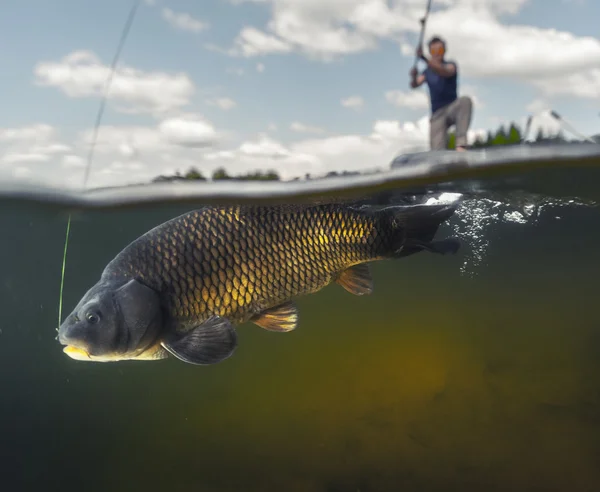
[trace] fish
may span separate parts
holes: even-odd
[[[183,214],[158,225],[131,242],[106,265],[99,278],[60,325],[57,338],[67,356],[80,361],[113,362],[127,360],[157,360],[172,357],[193,365],[217,364],[232,356],[238,345],[237,326],[249,322],[271,332],[292,332],[299,324],[298,297],[316,293],[331,284],[337,284],[353,295],[370,295],[375,287],[369,264],[376,261],[404,258],[422,251],[438,254],[455,254],[461,245],[457,237],[434,241],[439,225],[451,217],[458,205],[454,203],[403,205],[388,204],[340,203],[334,200],[330,203],[311,204],[206,206]]]

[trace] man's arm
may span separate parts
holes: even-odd
[[[418,75],[416,68],[413,68],[410,73],[411,76],[410,87],[414,89],[415,88],[419,87],[421,85],[425,82],[425,75],[422,74]]]
[[[428,67],[429,67],[438,74],[444,77],[448,77],[453,76],[456,72],[456,67],[455,63],[451,62],[446,63],[437,61],[433,59],[428,59],[423,53],[422,47],[417,48],[417,56],[427,63]]]
[[[456,74],[456,65],[452,62],[445,63],[437,61],[433,59],[428,59],[424,58],[426,61],[429,67],[431,67],[433,71],[444,77],[450,77]]]

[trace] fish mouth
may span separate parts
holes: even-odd
[[[64,346],[63,352],[73,359],[78,360],[92,360],[89,354],[86,350],[70,345]]]

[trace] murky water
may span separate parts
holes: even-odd
[[[594,491],[600,489],[600,312],[596,294],[600,270],[600,209],[592,204],[598,168],[590,166],[559,182],[551,171],[535,175],[536,193],[507,185],[498,190],[492,178],[478,181],[476,197],[467,197],[453,218],[439,229],[438,238],[458,235],[464,245],[457,256],[420,255],[374,264],[375,294],[356,298],[335,284],[297,301],[301,315],[300,327],[292,333],[269,333],[250,323],[239,327],[239,346],[234,356],[217,366],[195,367],[173,359],[155,362],[86,363],[68,359],[56,340],[61,263],[67,212],[41,203],[4,202],[0,214],[2,265],[0,343],[0,468],[3,490],[122,491],[246,491],[369,492],[409,490],[428,491]],[[156,225],[195,206],[189,203],[77,211],[73,216],[67,262],[64,309],[68,313],[106,265],[128,242]],[[448,177],[446,191],[474,187]],[[543,193],[552,189],[569,193]]]

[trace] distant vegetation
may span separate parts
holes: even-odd
[[[278,173],[272,170],[263,173],[259,171],[242,175],[230,176],[223,167],[214,171],[211,178],[213,181],[222,180],[264,181],[277,181],[281,179]],[[191,168],[187,173],[183,174],[177,171],[174,175],[168,176],[162,175],[153,179],[153,182],[186,181],[207,181],[207,178],[199,171],[195,168]],[[342,171],[344,172],[330,171],[323,178],[329,178],[333,177],[357,175],[364,174],[357,171]],[[306,174],[305,179],[311,179],[310,174]],[[299,176],[293,179],[298,180]]]
[[[267,171],[265,173],[258,171],[244,175],[229,176],[224,168],[219,168],[212,173],[212,181],[221,180],[234,180],[257,181],[276,181],[280,179],[279,175],[274,171]],[[187,173],[183,174],[177,171],[174,175],[168,176],[162,175],[153,179],[153,182],[182,181],[206,181],[207,179],[200,171],[195,168],[190,168]]]

